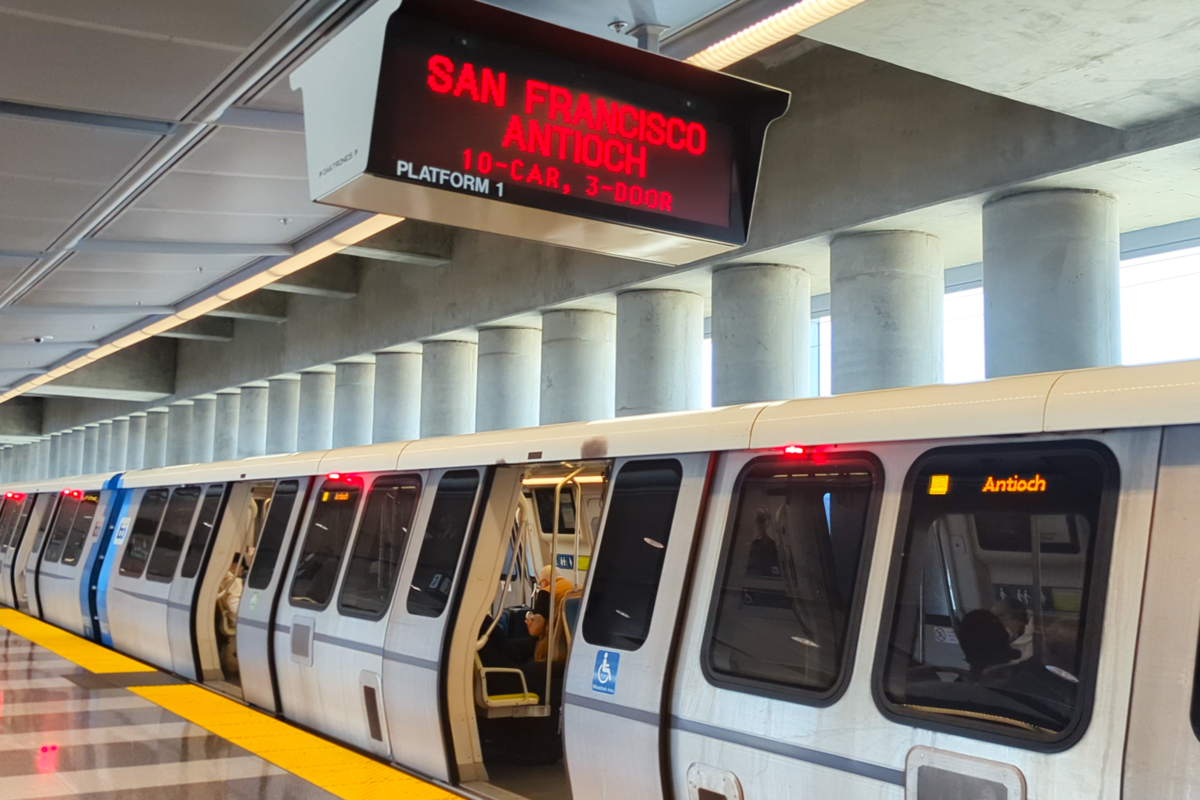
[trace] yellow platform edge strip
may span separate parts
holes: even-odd
[[[358,753],[347,749],[199,686],[177,684],[168,686],[130,687],[129,691],[301,778],[345,800],[371,800],[384,797],[399,800],[450,800],[459,796]],[[155,668],[11,609],[0,609],[0,626],[94,673],[155,672]]]
[[[195,685],[172,685],[168,686],[130,688],[132,692],[291,773],[346,800],[366,800],[374,798],[402,798],[406,800],[439,800],[459,797],[441,788],[404,773],[224,697]]]
[[[94,673],[154,672],[155,668],[12,609],[0,609],[0,626]]]

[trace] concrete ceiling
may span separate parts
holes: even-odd
[[[1183,114],[1200,108],[1200,3],[1188,0],[977,0],[869,0],[804,32],[806,37],[991,93],[1113,127],[1125,128]]]

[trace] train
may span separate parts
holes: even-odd
[[[1200,702],[1194,689],[1200,638],[1200,593],[1186,589],[1200,570],[1200,361],[1074,371],[586,422],[0,486],[0,602],[471,796],[494,798],[753,800],[789,797],[932,800],[1192,798],[1200,794]]]

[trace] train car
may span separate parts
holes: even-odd
[[[482,797],[732,800],[829,795],[847,799],[1191,798],[1200,790],[1200,705],[1192,702],[1200,629],[1200,596],[1185,589],[1199,568],[1200,362],[1060,373],[442,438],[6,487],[0,518],[0,600],[418,773]]]

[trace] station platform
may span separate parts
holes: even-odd
[[[355,751],[343,747],[218,694],[10,609],[0,610],[0,799],[11,800],[70,797],[94,800],[176,800],[207,798],[302,800],[386,798],[401,800],[441,800],[460,796]]]

